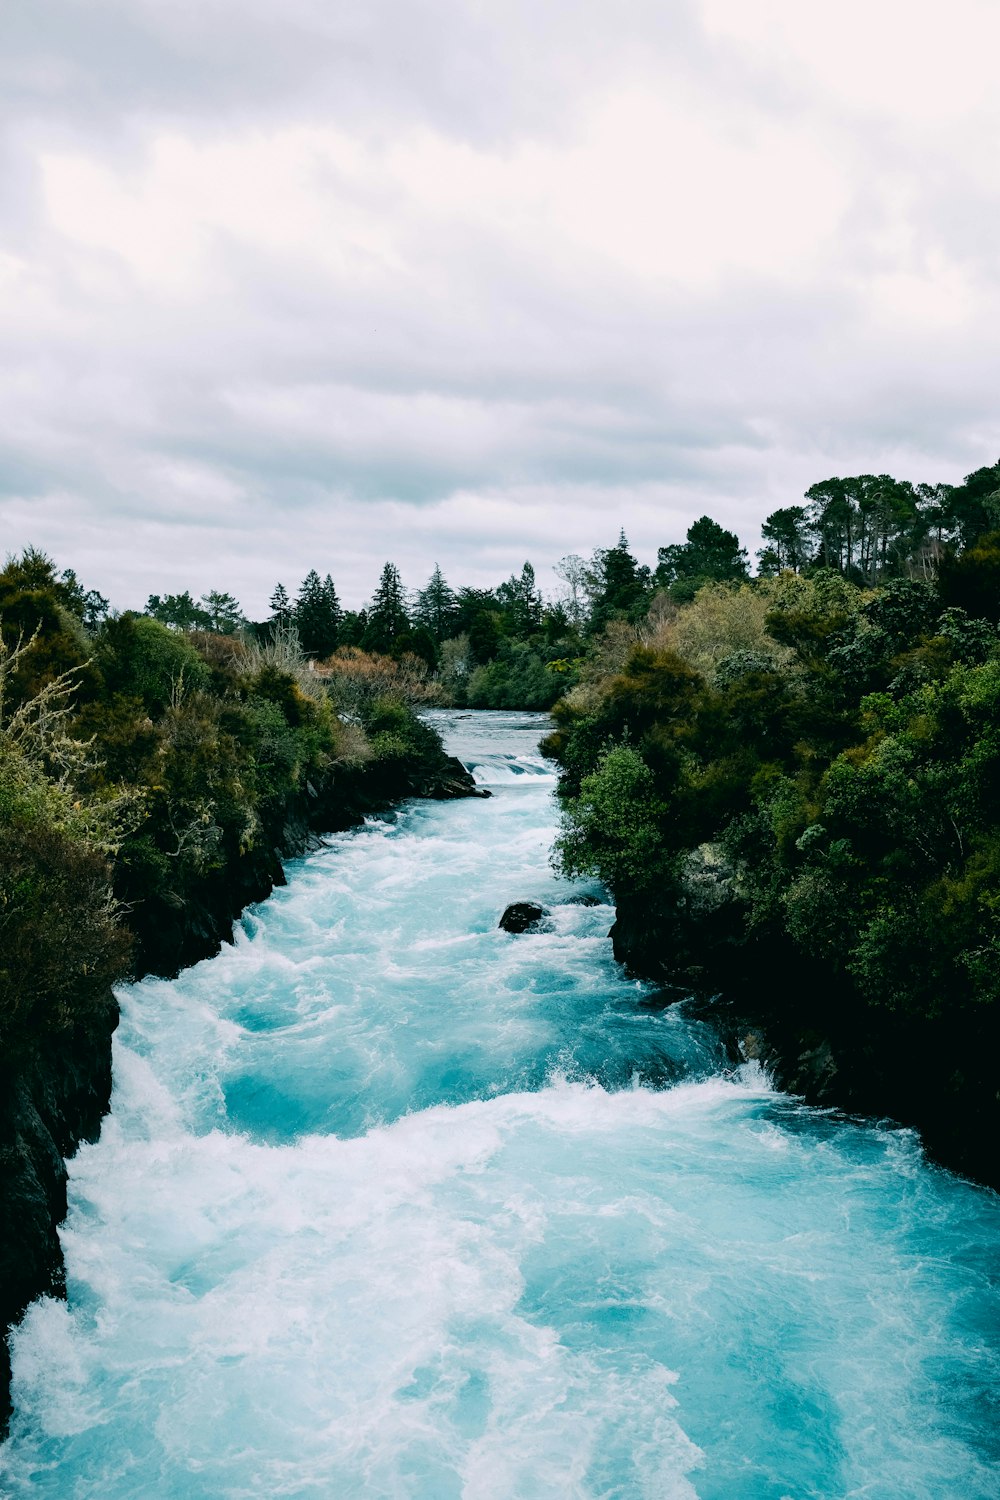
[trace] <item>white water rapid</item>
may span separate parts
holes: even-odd
[[[996,1404],[1000,1343],[1000,1199],[927,1164],[912,1133],[809,1109],[775,1090],[753,1065],[732,1073],[712,1032],[617,969],[607,939],[611,908],[580,902],[594,890],[557,880],[547,864],[555,820],[551,774],[538,756],[539,716],[438,714],[451,746],[495,792],[491,800],[409,804],[291,865],[289,885],[245,917],[235,945],[170,982],[148,981],[123,991],[112,1110],[99,1140],[71,1163],[71,1208],[63,1233],[70,1298],[36,1302],[14,1340],[16,1422],[0,1457],[0,1489],[15,1500],[591,1500],[998,1500],[1000,1477]],[[550,906],[548,930],[511,937],[496,927],[506,903],[524,898]]]

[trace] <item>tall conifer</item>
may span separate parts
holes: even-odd
[[[366,649],[384,653],[391,651],[397,640],[409,630],[409,620],[406,608],[404,592],[399,571],[393,563],[387,562],[383,568],[379,582],[368,609],[368,624],[362,644]]]

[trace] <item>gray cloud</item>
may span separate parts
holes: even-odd
[[[997,135],[987,4],[961,0],[945,31],[895,0],[843,0],[836,26],[788,0],[645,3],[483,7],[451,0],[332,7],[315,0],[21,0],[6,9],[0,63],[0,546],[43,545],[124,606],[165,588],[227,586],[259,613],[277,576],[293,585],[315,562],[359,604],[390,553],[417,585],[437,560],[458,580],[488,584],[531,557],[543,571],[567,550],[587,551],[626,530],[646,558],[706,510],[754,544],[761,517],[828,473],[887,469],[915,479],[954,479],[1000,452]]]

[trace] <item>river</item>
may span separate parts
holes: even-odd
[[[776,1090],[754,1063],[733,1071],[711,1030],[617,968],[606,936],[613,913],[595,887],[559,880],[548,865],[556,818],[551,770],[537,755],[540,715],[439,713],[435,719],[492,799],[408,804],[290,865],[289,884],[243,918],[235,945],[170,982],[150,980],[123,990],[112,1107],[100,1140],[71,1163],[70,1212],[63,1231],[70,1298],[36,1302],[14,1340],[15,1421],[0,1462],[4,1495],[35,1500],[389,1500],[639,1497],[666,1500],[998,1500],[1000,1485],[997,1397],[1000,1362],[1000,1199],[927,1163],[913,1133],[808,1108]],[[546,930],[512,937],[497,928],[505,904],[523,898],[551,908]]]

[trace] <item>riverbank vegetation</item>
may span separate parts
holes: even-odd
[[[44,555],[30,549],[0,571],[0,1054],[5,1056],[108,1005],[109,984],[130,970],[173,969],[186,957],[180,930],[191,938],[208,913],[222,931],[244,902],[225,899],[227,885],[253,899],[269,879],[280,879],[280,855],[288,849],[290,825],[339,827],[365,805],[381,805],[416,788],[445,762],[439,741],[410,706],[418,685],[404,667],[355,651],[324,675],[312,671],[292,631],[271,630],[263,640],[217,628],[175,628],[144,614],[110,615]]]
[[[945,1101],[931,1135],[965,1134],[964,1153],[950,1154],[982,1175],[984,1143],[997,1123],[996,1059],[1000,1027],[1000,465],[979,472],[949,496],[930,495],[919,526],[911,513],[870,510],[860,481],[814,488],[812,507],[775,524],[763,576],[702,582],[692,594],[672,586],[635,627],[614,626],[555,713],[556,729],[543,747],[560,764],[564,819],[558,855],[567,873],[597,876],[611,887],[619,907],[618,946],[623,957],[690,992],[756,994],[757,1012],[815,1033],[834,1046],[826,1061],[849,1084],[848,1100],[923,1121],[920,1093]]]

